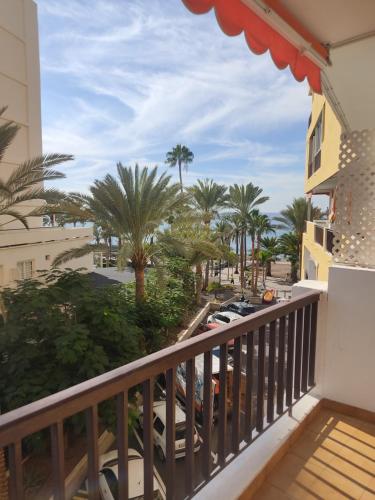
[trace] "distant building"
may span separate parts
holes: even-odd
[[[0,166],[0,178],[6,178],[20,162],[42,154],[39,51],[38,36],[37,9],[33,0],[1,0],[0,9],[0,44],[2,48],[0,62],[0,106],[9,106],[0,121],[11,120],[20,125],[21,129]],[[49,227],[43,227],[41,217],[34,217],[29,220],[30,230],[25,229],[21,224],[2,217],[0,223],[5,224],[0,230],[0,286],[7,286],[16,280],[33,276],[37,270],[49,268],[55,257],[64,250],[80,246],[92,240],[92,228],[74,228],[70,229]],[[92,268],[92,255],[70,261],[65,267],[77,268],[81,267]],[[32,207],[25,205],[24,210],[27,214]]]

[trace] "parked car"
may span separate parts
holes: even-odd
[[[114,450],[99,456],[99,487],[102,500],[118,500],[119,496],[118,481],[118,450]],[[129,448],[128,450],[129,500],[139,500],[144,498],[144,459],[136,450]],[[158,480],[154,474],[153,482],[154,486],[154,493],[153,498],[156,500],[163,500],[164,497],[161,493],[161,488]]]
[[[166,401],[158,401],[153,403],[153,430],[154,444],[159,457],[163,461],[165,461],[166,453]],[[175,459],[180,458],[185,456],[186,452],[186,416],[182,409],[176,404],[175,407]],[[200,440],[196,428],[194,428],[194,451],[197,452],[200,448]],[[143,414],[141,409],[139,420],[141,427],[143,427]]]
[[[242,318],[243,317],[235,312],[229,311],[224,311],[222,312],[216,312],[208,317],[207,319],[207,323],[217,323],[223,325],[223,324],[227,324]]]
[[[256,310],[254,306],[246,302],[232,302],[232,303],[222,306],[221,305],[220,311],[222,312],[227,311],[231,311],[236,313],[243,317],[248,315],[254,313]]]

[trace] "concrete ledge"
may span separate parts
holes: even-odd
[[[306,395],[293,406],[292,416],[285,414],[260,436],[204,487],[196,494],[195,499],[204,500],[215,500],[219,498],[244,500],[250,498],[262,484],[265,478],[301,434],[321,406],[321,401],[318,396],[314,396],[310,393]]]

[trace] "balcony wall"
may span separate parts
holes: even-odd
[[[321,281],[328,281],[329,268],[332,263],[332,254],[327,251],[328,236],[327,229],[321,223],[307,222],[306,229],[303,238],[303,247],[302,264],[301,277],[303,278],[307,277]],[[310,276],[314,273],[311,268],[315,269],[315,276]],[[323,239],[318,239],[320,234]]]

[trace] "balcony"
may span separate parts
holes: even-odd
[[[117,407],[116,446],[118,450],[119,498],[128,498],[128,449],[131,436],[128,432],[128,406],[129,396],[135,386],[141,387],[143,414],[144,499],[153,499],[154,453],[153,422],[153,404],[155,397],[155,382],[165,381],[166,409],[166,463],[163,469],[164,495],[168,498],[183,498],[194,495],[212,480],[219,477],[222,470],[272,428],[298,401],[303,400],[315,384],[315,360],[319,291],[309,291],[287,303],[276,305],[214,331],[202,334],[88,381],[6,414],[0,417],[0,447],[8,449],[11,499],[24,499],[23,464],[23,439],[44,429],[49,429],[51,442],[51,469],[54,498],[70,498],[74,493],[66,479],[64,451],[64,420],[84,411],[86,423],[86,439],[88,490],[89,498],[99,498],[99,456],[98,435],[100,424],[98,404],[115,397]],[[182,466],[175,461],[175,409],[177,393],[183,397],[186,420],[186,455]],[[194,425],[201,422],[202,447],[198,457],[194,452]],[[219,372],[216,379],[213,375],[213,350],[219,346]],[[228,346],[234,341],[232,369],[228,364]],[[204,359],[202,380],[196,371],[199,356]],[[180,478],[182,473],[182,481],[176,481],[177,465]],[[185,374],[181,382],[181,372]]]
[[[232,498],[305,498],[311,495],[317,498],[369,498],[375,494],[374,475],[375,404],[372,388],[375,372],[372,358],[375,347],[373,332],[373,315],[360,296],[363,288],[375,294],[375,271],[332,266],[330,270],[329,285],[311,281],[301,282],[295,287],[290,302],[276,305],[211,332],[207,332],[0,417],[0,446],[7,450],[11,498],[24,499],[25,438],[43,429],[49,431],[51,460],[44,461],[51,477],[50,490],[34,495],[34,498],[71,498],[87,476],[89,498],[99,498],[99,455],[103,452],[99,432],[103,430],[97,408],[105,400],[116,401],[115,447],[118,451],[119,498],[129,499],[128,449],[134,447],[133,430],[128,431],[130,397],[135,386],[142,394],[143,421],[142,440],[144,498],[153,499],[153,477],[157,472],[161,486],[161,497],[179,499],[195,496],[199,499]],[[82,451],[88,458],[80,463],[81,475],[78,482],[72,483],[66,473],[64,421],[81,412],[85,417],[86,439],[82,439]],[[154,453],[153,403],[158,398],[155,387],[164,386],[166,410],[166,463],[161,462],[158,453]],[[177,394],[186,414],[185,457],[175,460],[175,421]],[[202,446],[197,453],[194,427],[198,428]],[[232,362],[229,366],[228,347],[234,341]],[[201,376],[196,370],[202,364]],[[215,375],[214,364],[219,367]]]

